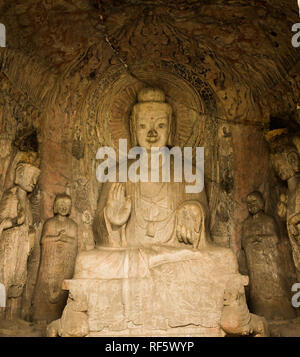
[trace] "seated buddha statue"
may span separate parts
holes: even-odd
[[[223,326],[232,333],[242,327],[243,334],[256,330],[249,326],[251,317],[244,298],[240,299],[240,292],[247,283],[247,278],[239,275],[236,257],[230,249],[215,246],[211,241],[207,224],[208,205],[205,190],[198,193],[186,193],[186,181],[178,182],[172,176],[169,183],[160,178],[157,182],[105,182],[99,195],[98,208],[94,219],[95,249],[79,253],[77,257],[73,279],[64,281],[64,288],[69,290],[69,300],[61,319],[49,326],[48,333],[51,337],[57,334],[64,336],[143,336],[147,335],[190,336],[220,336],[225,334]],[[166,101],[164,92],[154,88],[144,88],[138,94],[137,103],[133,106],[130,121],[131,144],[144,148],[151,164],[152,148],[172,147],[172,137],[174,122],[172,108]],[[239,287],[233,300],[243,301],[222,317],[226,289],[230,280]],[[170,173],[175,164],[172,156]],[[262,335],[266,332],[260,328]],[[160,161],[161,168],[164,161]]]

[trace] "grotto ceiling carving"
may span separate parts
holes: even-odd
[[[99,1],[77,0],[14,1],[0,0],[0,21],[6,25],[8,48],[1,52],[1,74],[29,99],[30,104],[40,112],[55,98],[58,92],[68,94],[68,86],[76,90],[78,106],[89,87],[96,81],[100,79],[109,67],[118,66],[126,73],[136,77],[136,68],[142,65],[175,66],[177,73],[192,71],[207,85],[214,94],[219,107],[218,114],[223,120],[268,123],[270,115],[297,120],[296,111],[299,92],[299,66],[300,50],[291,46],[291,25],[299,20],[296,1],[191,1],[160,1],[109,0]],[[75,98],[71,107],[76,108]]]

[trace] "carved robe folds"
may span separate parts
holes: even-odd
[[[105,213],[105,208],[108,198],[108,194],[111,187],[111,183],[106,183],[102,190],[99,204],[99,208],[96,214],[94,225],[97,245],[106,246],[113,246],[118,247],[122,246],[137,247],[144,246],[149,247],[155,244],[159,244],[184,248],[185,244],[179,242],[176,236],[176,210],[181,207],[184,203],[190,202],[194,202],[201,205],[207,211],[207,204],[205,192],[203,191],[197,194],[189,194],[185,193],[185,186],[181,183],[138,183],[126,182],[126,191],[131,198],[132,206],[130,216],[126,224],[120,227],[112,226],[108,220]],[[201,239],[205,240],[204,233],[209,237],[206,227],[204,227],[207,223],[202,216],[203,221],[202,234]]]
[[[50,331],[56,325],[59,336],[109,336],[113,335],[128,336],[225,336],[222,327],[225,294],[227,287],[233,283],[243,291],[248,279],[239,274],[236,257],[230,249],[212,246],[206,240],[209,235],[206,230],[204,209],[201,219],[199,235],[199,250],[178,241],[175,228],[176,210],[185,202],[197,202],[202,207],[206,202],[205,193],[189,195],[185,194],[183,185],[171,183],[157,184],[158,190],[151,200],[144,193],[142,185],[128,182],[126,188],[130,194],[132,201],[131,213],[127,224],[121,227],[114,227],[107,220],[105,210],[110,183],[104,185],[99,206],[97,223],[102,236],[97,236],[99,245],[93,251],[81,252],[77,258],[73,280],[65,280],[63,287],[69,291],[70,297],[61,319],[56,321],[49,326]],[[249,331],[251,316],[244,301],[237,309],[233,308],[234,316],[239,320],[239,324],[231,329],[236,332]],[[79,327],[83,325],[88,327],[83,333]],[[225,317],[226,326],[231,325]]]
[[[7,297],[7,306],[2,312],[2,317],[8,319],[12,319],[21,317],[22,301],[22,295],[27,279],[27,264],[28,258],[32,250],[34,243],[35,231],[29,226],[32,222],[32,218],[30,205],[28,200],[25,196],[24,203],[25,205],[23,209],[25,213],[25,218],[22,224],[16,225],[17,218],[20,213],[21,204],[18,195],[19,187],[14,187],[4,193],[0,206],[1,214],[0,220],[2,226],[8,218],[12,221],[13,227],[4,230],[0,229],[0,282],[5,285]]]
[[[243,230],[242,245],[246,254],[250,280],[250,295],[252,311],[259,315],[264,316],[268,319],[285,319],[295,317],[295,312],[292,308],[285,284],[282,268],[282,262],[280,254],[278,232],[275,220],[270,216],[262,212],[260,216],[255,219],[249,217],[244,223]]]
[[[33,316],[34,320],[44,320],[50,322],[60,317],[67,301],[68,293],[62,289],[62,284],[65,279],[70,279],[73,277],[75,261],[78,247],[77,242],[77,224],[71,219],[66,217],[64,221],[60,221],[56,216],[46,221],[43,229],[41,262],[40,265],[38,277],[34,298],[34,312]]]

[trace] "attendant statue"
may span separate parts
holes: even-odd
[[[100,193],[98,207],[94,221],[96,248],[78,255],[73,279],[64,281],[64,288],[69,290],[72,297],[69,301],[61,319],[53,322],[48,329],[49,335],[74,336],[109,336],[113,335],[126,336],[166,335],[179,336],[224,336],[227,328],[232,333],[239,333],[241,325],[235,324],[241,311],[246,312],[246,319],[240,319],[244,325],[243,331],[250,331],[247,327],[251,318],[244,301],[242,308],[233,308],[220,322],[224,305],[224,296],[228,281],[232,281],[244,292],[245,279],[239,274],[236,257],[230,249],[215,246],[211,241],[208,226],[208,208],[205,191],[198,193],[185,193],[186,182],[178,182],[172,177],[169,183],[160,179],[156,182],[105,182]],[[158,89],[144,88],[138,93],[137,102],[133,107],[130,119],[130,132],[133,147],[138,145],[146,151],[151,163],[151,148],[171,147],[174,122],[172,108],[166,101],[164,92]],[[83,319],[88,329],[82,330]],[[175,163],[175,160],[171,160],[171,169]],[[232,313],[237,319],[232,319]]]
[[[7,294],[6,310],[2,313],[2,318],[11,319],[18,318],[21,316],[22,302],[22,296],[27,277],[27,261],[34,245],[36,232],[33,226],[32,213],[30,202],[27,195],[32,192],[37,182],[41,170],[29,164],[20,162],[16,167],[15,178],[13,187],[4,192],[0,204],[0,282],[4,284]]]
[[[300,165],[299,154],[296,147],[290,143],[289,137],[279,137],[270,143],[271,149],[271,160],[275,171],[281,180],[287,182],[287,199],[281,199],[277,210],[282,218],[285,214],[288,233],[292,249],[293,258],[297,271],[297,275],[300,276]]]
[[[292,308],[288,294],[288,288],[285,284],[284,279],[283,263],[280,254],[280,242],[278,228],[274,218],[268,215],[264,211],[264,200],[260,192],[254,191],[247,196],[247,204],[249,213],[249,217],[243,222],[242,239],[242,248],[245,254],[248,268],[248,274],[250,278],[250,307],[254,313],[263,316],[269,320],[281,320],[295,317],[295,312]]]
[[[41,257],[37,283],[35,290],[33,304],[33,320],[37,320],[50,322],[60,317],[67,301],[68,293],[62,289],[62,284],[65,279],[71,279],[73,276],[78,243],[77,240],[77,225],[69,216],[71,212],[72,203],[70,195],[64,194],[58,194],[55,199],[54,204],[54,216],[46,221],[43,228],[41,242]]]

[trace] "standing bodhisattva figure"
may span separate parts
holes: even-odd
[[[27,196],[34,189],[40,174],[40,169],[27,163],[19,163],[16,168],[14,186],[4,193],[0,203],[0,282],[3,283],[6,289],[7,301],[5,312],[2,317],[8,319],[21,318],[22,296],[27,277],[27,261],[34,245],[36,232],[33,226],[32,212],[30,202]]]
[[[270,141],[272,165],[276,173],[281,180],[287,182],[287,195],[286,200],[281,200],[278,206],[278,212],[282,218],[286,218],[286,222],[289,238],[291,244],[294,263],[296,268],[298,277],[300,277],[300,158],[296,146],[290,143],[292,139],[286,136],[280,136],[271,142]]]

